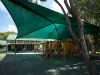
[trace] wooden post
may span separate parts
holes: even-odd
[[[52,59],[52,40],[50,43],[50,59]]]
[[[64,59],[65,61],[65,54],[66,56],[65,51],[66,46],[65,48],[66,42],[63,42],[63,49]]]
[[[15,40],[15,45],[14,50],[14,54],[16,54],[16,38]]]
[[[7,39],[6,42],[6,54],[8,54],[8,50]]]

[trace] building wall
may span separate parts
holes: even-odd
[[[33,41],[29,41],[17,40],[19,41],[14,42],[16,41],[8,41],[9,45],[8,46],[8,51],[14,51],[15,48],[16,50],[17,51],[37,51],[42,50],[42,47],[40,42]]]

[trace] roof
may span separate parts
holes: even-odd
[[[9,41],[14,41],[16,39],[16,40],[29,41],[54,41],[54,39],[43,39],[31,38],[15,38],[17,37],[17,34],[10,34],[7,39]]]
[[[6,45],[6,41],[2,40],[0,40],[0,45]]]

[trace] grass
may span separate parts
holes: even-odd
[[[4,58],[6,54],[4,53],[0,53],[0,60]]]
[[[100,54],[100,50],[95,52],[97,53],[95,54]]]

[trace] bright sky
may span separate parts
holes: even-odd
[[[12,31],[17,32],[17,29],[11,17],[4,6],[3,5],[1,1],[0,2],[0,32]],[[46,7],[59,12],[62,13],[62,12],[59,6],[52,0],[48,0],[48,1],[40,4],[45,7]],[[60,3],[64,4],[61,2],[63,0],[59,0],[60,2]]]

